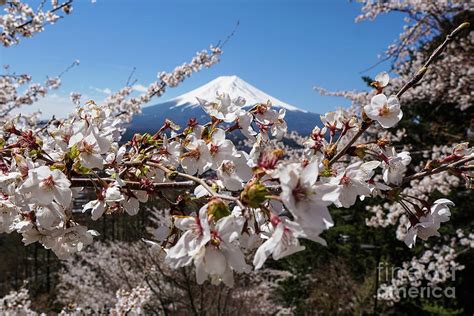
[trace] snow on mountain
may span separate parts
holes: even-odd
[[[150,106],[144,107],[141,114],[135,116],[125,134],[123,139],[130,139],[134,133],[153,133],[160,128],[166,119],[170,119],[174,122],[182,126],[186,126],[189,118],[196,118],[200,123],[204,123],[209,120],[209,116],[203,111],[196,98],[212,101],[216,99],[216,93],[228,93],[231,97],[235,98],[240,96],[246,99],[246,105],[250,106],[270,100],[275,107],[281,107],[287,109],[285,119],[288,124],[289,131],[296,131],[303,135],[308,135],[316,125],[320,124],[320,118],[318,114],[306,111],[293,106],[267,94],[236,76],[221,76],[198,88],[168,101]]]
[[[222,93],[226,93],[233,97],[242,97],[246,99],[246,104],[250,106],[259,103],[264,103],[270,100],[273,105],[284,108],[290,111],[295,111],[308,112],[298,108],[269,95],[257,88],[238,77],[239,76],[221,76],[194,90],[168,101],[170,103],[175,103],[174,107],[178,107],[182,106],[189,107],[198,107],[200,106],[196,98],[200,98],[210,101],[215,100],[217,92]]]

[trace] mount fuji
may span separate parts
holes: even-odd
[[[153,133],[160,128],[167,118],[183,127],[186,126],[189,118],[196,118],[200,123],[204,123],[208,121],[209,117],[202,109],[197,99],[198,98],[210,101],[215,99],[217,92],[222,93],[228,93],[232,98],[240,96],[246,99],[246,105],[251,106],[258,103],[263,103],[270,100],[274,108],[286,108],[286,119],[289,131],[295,131],[303,135],[308,135],[316,125],[320,124],[320,119],[319,115],[296,107],[267,94],[236,76],[221,76],[196,89],[163,103],[142,108],[142,113],[134,117],[125,135],[125,139],[130,139],[134,133]]]

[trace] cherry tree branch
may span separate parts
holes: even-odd
[[[104,182],[109,183],[115,182],[116,180],[112,178],[102,178],[98,179],[88,178],[71,178],[71,187],[95,187],[99,184]],[[195,183],[192,181],[183,181],[181,182],[174,182],[152,183],[153,187],[157,190],[168,189],[174,189],[189,188],[195,186]],[[124,180],[124,181],[128,188],[135,190],[142,190],[144,189],[141,182],[135,181],[128,181]]]
[[[450,169],[455,168],[464,164],[467,162],[474,160],[474,154],[472,154],[460,160],[452,163],[450,164],[444,165],[434,169],[420,172],[404,178],[402,183],[405,183],[428,176],[442,172]]]
[[[72,0],[68,0],[57,7],[47,12],[52,13],[53,13],[69,5],[74,1]],[[16,29],[20,29],[25,27],[33,22],[33,19],[30,19],[30,20],[16,27]]]
[[[412,79],[404,85],[396,95],[399,98],[409,89],[419,82],[427,71],[429,67],[437,57],[439,57],[449,43],[453,41],[453,40],[461,31],[470,27],[470,22],[465,22],[460,25],[453,31],[449,34],[446,37],[442,44],[440,44],[430,56],[423,66],[418,71]]]
[[[446,47],[462,30],[466,29],[470,26],[470,22],[464,22],[453,31],[447,35],[443,43],[438,46],[425,63],[418,71],[411,80],[406,83],[399,91],[396,95],[399,98],[409,89],[411,88],[421,80],[426,72],[427,72],[428,68],[439,55],[443,52]],[[349,142],[345,145],[343,149],[336,154],[330,161],[330,165],[338,161],[357,140],[373,123],[373,121],[369,121],[369,122],[362,126]]]
[[[163,171],[168,174],[173,173],[177,176],[185,178],[193,181],[201,185],[210,193],[212,197],[233,201],[243,209],[245,208],[245,207],[240,200],[236,197],[228,195],[220,194],[219,194],[212,189],[205,181],[206,180],[188,174],[170,170],[161,164],[160,163],[152,162],[146,162],[147,165],[161,169]]]
[[[347,151],[360,137],[373,123],[373,121],[369,121],[369,122],[363,124],[356,134],[353,137],[344,147],[341,151],[340,151],[331,159],[329,164],[331,165],[336,162],[343,156],[344,156]]]

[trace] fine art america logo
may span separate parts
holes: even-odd
[[[433,298],[435,299],[444,297],[449,298],[455,298],[456,295],[454,286],[441,287],[437,285],[442,282],[455,281],[456,275],[456,267],[449,267],[441,275],[439,271],[426,271],[416,267],[406,267],[406,268],[391,266],[382,261],[377,268],[378,280],[381,284],[377,291],[377,296],[381,299],[394,301],[398,301],[403,298]],[[421,282],[425,280],[428,282]]]

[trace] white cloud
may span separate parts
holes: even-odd
[[[26,105],[20,108],[13,111],[12,113],[19,114],[17,113],[28,114],[35,112],[41,111],[41,119],[50,119],[53,115],[57,118],[66,118],[69,114],[73,112],[76,107],[72,102],[69,95],[54,93],[48,94],[37,102],[30,106]],[[82,95],[81,99],[82,103],[83,103],[91,98],[86,95]],[[96,100],[99,104],[101,100],[100,100]]]
[[[136,84],[132,86],[132,88],[134,91],[141,92],[147,92],[148,88],[140,84]]]
[[[112,90],[110,88],[106,88],[102,89],[95,87],[91,87],[89,88],[100,93],[102,93],[108,95],[112,94]]]

